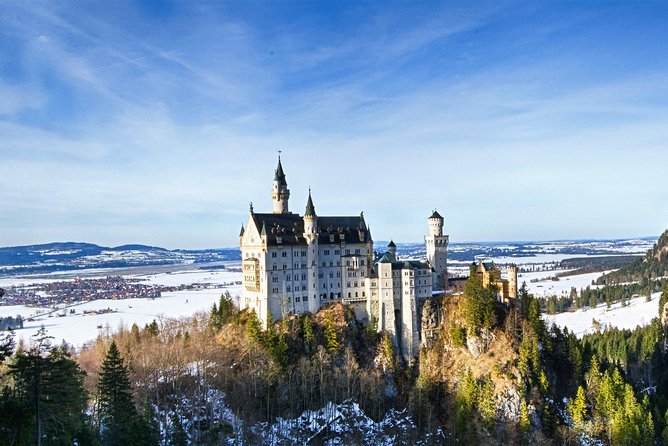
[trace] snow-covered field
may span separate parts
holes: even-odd
[[[596,331],[592,325],[594,319],[601,324],[601,329],[612,326],[625,329],[633,329],[638,325],[643,326],[651,322],[653,318],[658,317],[658,303],[661,293],[653,293],[651,302],[646,302],[646,297],[642,296],[628,301],[627,307],[622,307],[620,303],[614,304],[608,309],[606,304],[600,304],[594,309],[584,309],[573,312],[562,313],[551,316],[544,316],[549,325],[553,323],[561,327],[567,327],[579,337]]]
[[[142,298],[119,300],[99,300],[85,303],[52,313],[52,318],[44,315],[36,317],[34,321],[25,321],[23,329],[16,331],[17,340],[22,338],[27,342],[43,325],[47,330],[49,335],[54,337],[53,343],[59,343],[64,340],[68,343],[78,347],[102,334],[114,332],[122,324],[128,329],[134,322],[141,327],[155,320],[185,317],[190,316],[199,311],[208,311],[214,303],[218,302],[222,293],[228,290],[235,297],[240,291],[240,287],[233,287],[190,291],[182,291],[170,293],[164,293],[162,297],[155,299]],[[35,316],[37,312],[43,313],[48,310],[16,306],[0,307],[0,316],[13,316],[20,314],[25,318]],[[83,311],[98,311],[108,309],[114,310],[114,312],[94,315],[84,315]],[[76,314],[68,314],[70,309],[74,309]],[[66,313],[64,317],[57,316]]]
[[[529,292],[538,297],[542,297],[555,295],[560,296],[564,296],[569,294],[572,287],[579,291],[587,287],[598,288],[598,285],[592,285],[592,281],[594,281],[599,277],[611,271],[582,274],[570,276],[560,277],[558,281],[549,280],[549,278],[560,272],[564,272],[568,270],[558,270],[556,271],[546,271],[522,273],[518,274],[518,286],[522,286],[522,283],[526,282]],[[537,279],[539,282],[530,282]]]
[[[142,327],[156,319],[173,319],[190,316],[199,311],[208,311],[214,303],[218,302],[222,293],[229,291],[233,298],[241,293],[241,285],[228,285],[242,280],[242,273],[223,270],[201,270],[196,270],[124,275],[129,279],[137,279],[146,284],[172,286],[195,284],[206,284],[213,287],[208,289],[170,292],[163,292],[162,297],[154,299],[142,298],[115,300],[106,299],[87,302],[54,311],[50,308],[40,308],[21,306],[0,306],[0,317],[21,315],[25,320],[23,329],[16,331],[16,338],[28,341],[43,325],[54,339],[54,343],[66,342],[78,347],[102,334],[116,331],[121,324],[129,328],[134,323]],[[23,276],[2,278],[0,286],[7,287],[14,285],[29,285],[75,279],[73,274],[54,274],[52,278]],[[82,271],[87,278],[104,277],[110,274],[109,270],[102,270],[99,276],[96,271]],[[84,311],[90,312],[110,309],[114,312],[83,315]],[[70,310],[74,310],[76,314],[70,314]],[[27,321],[28,317],[35,320]]]
[[[135,275],[125,276],[129,279],[138,279],[143,283],[149,285],[154,285],[177,286],[183,284],[192,284],[196,283],[203,284],[220,284],[233,282],[242,280],[242,274],[239,272],[232,272],[224,270],[219,270],[209,271],[205,270],[201,271],[185,271],[173,272],[145,275]]]

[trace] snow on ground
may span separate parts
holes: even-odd
[[[173,272],[145,275],[138,275],[126,276],[127,279],[139,279],[143,284],[152,285],[177,286],[183,284],[204,283],[223,284],[242,280],[242,274],[239,272],[233,272],[224,270],[204,271],[199,270],[195,271],[185,271]]]
[[[54,337],[53,343],[57,344],[64,340],[79,348],[85,343],[94,339],[100,334],[113,333],[122,323],[126,328],[135,323],[141,327],[155,320],[193,316],[197,311],[208,311],[214,303],[218,302],[222,293],[228,290],[234,297],[240,293],[240,286],[235,287],[208,289],[204,290],[163,293],[163,297],[152,299],[144,298],[117,300],[99,300],[88,302],[63,310],[55,311],[50,318],[43,315],[32,321],[25,321],[23,329],[16,331],[16,338],[28,341],[43,325],[47,330],[49,335]],[[11,316],[19,314],[27,318],[35,314],[35,308],[15,306],[4,307],[0,306],[0,315]],[[110,313],[91,315],[84,315],[83,311],[105,310],[109,308],[117,311]],[[75,309],[76,315],[67,314],[70,309]],[[64,317],[57,317],[64,312],[68,315]]]
[[[601,329],[613,326],[624,329],[633,329],[638,325],[643,326],[649,324],[653,318],[658,317],[658,303],[661,293],[652,293],[652,300],[646,303],[646,297],[642,296],[628,301],[628,306],[622,308],[621,303],[613,304],[609,310],[605,303],[599,305],[594,309],[583,309],[572,312],[561,313],[556,315],[544,316],[549,326],[553,323],[561,327],[566,327],[580,338],[585,334],[593,333],[595,330],[592,326],[593,318],[601,324]]]
[[[518,286],[522,286],[522,283],[526,282],[529,292],[538,297],[542,297],[555,295],[560,296],[570,294],[571,287],[575,287],[579,291],[586,288],[588,286],[592,288],[597,288],[598,286],[592,284],[597,278],[612,271],[599,272],[560,277],[558,281],[548,279],[558,273],[562,273],[569,270],[558,270],[554,271],[546,271],[522,273],[518,273]],[[532,282],[530,281],[538,278],[539,282]]]

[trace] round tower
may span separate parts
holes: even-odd
[[[288,204],[289,200],[290,192],[287,186],[286,177],[283,170],[279,154],[278,165],[275,171],[275,176],[273,182],[272,196],[273,208],[273,214],[280,214],[289,213],[289,208]]]
[[[507,267],[508,291],[509,298],[513,299],[517,297],[517,283],[518,269],[515,264],[512,264]]]
[[[432,214],[428,219],[429,235],[425,236],[425,244],[427,261],[432,269],[433,288],[436,290],[443,290],[447,289],[447,249],[449,238],[447,235],[443,235],[443,229],[444,219],[435,209]]]
[[[435,209],[432,214],[428,219],[429,232],[431,236],[443,236],[443,231],[444,219]]]
[[[318,276],[318,240],[317,217],[313,203],[310,190],[310,188],[306,207],[303,219],[304,223],[304,231],[303,235],[307,244],[307,279],[308,307],[310,312],[316,313],[319,308],[320,304],[318,296],[319,287]]]

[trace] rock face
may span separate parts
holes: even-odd
[[[475,359],[488,350],[491,343],[495,338],[494,334],[490,330],[486,329],[481,329],[479,336],[474,336],[468,335],[466,341],[467,349]]]
[[[440,305],[438,301],[432,298],[425,301],[422,307],[421,322],[421,345],[424,347],[429,347],[435,338],[439,323]]]

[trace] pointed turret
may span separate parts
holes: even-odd
[[[391,254],[394,259],[396,260],[396,254],[397,248],[395,243],[391,240],[388,245],[387,250],[387,252]]]
[[[308,244],[317,239],[317,218],[315,209],[311,195],[310,187],[309,191],[307,203],[304,216],[303,218],[304,222],[304,236],[307,240]]]
[[[275,176],[274,176],[272,193],[273,211],[274,214],[288,214],[289,210],[288,203],[290,192],[287,186],[286,176],[283,169],[279,154],[278,165],[275,171]]]
[[[245,231],[243,224],[242,223],[240,232],[239,236],[242,237],[244,235]]]
[[[275,175],[274,180],[275,181],[279,182],[280,185],[284,185],[287,186],[286,177],[283,170],[281,162],[280,155],[279,156],[278,161],[278,165],[275,171]]]
[[[311,192],[309,188],[309,191],[307,203],[304,216],[316,216],[316,214],[311,195]]]

